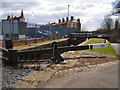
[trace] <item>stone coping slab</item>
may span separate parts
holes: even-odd
[[[46,41],[41,43],[38,43],[30,45],[19,46],[12,48],[15,49],[16,49],[20,51],[25,50],[32,49],[30,48],[35,48],[41,46],[50,44],[55,41],[59,42],[69,40],[67,39],[59,39],[61,40],[57,39],[59,40]]]

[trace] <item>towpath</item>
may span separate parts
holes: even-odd
[[[118,64],[116,61],[116,63],[110,66],[103,68],[97,68],[94,70],[82,72],[80,72],[76,74],[72,74],[64,76],[51,79],[47,82],[43,82],[38,85],[38,88],[118,88]]]

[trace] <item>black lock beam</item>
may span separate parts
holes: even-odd
[[[60,54],[59,54],[57,46],[57,42],[53,42],[52,45],[52,47],[53,55],[51,59],[53,62],[54,63],[59,63],[64,61],[64,60]]]

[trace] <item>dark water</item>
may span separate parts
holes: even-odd
[[[48,62],[38,63],[40,62],[36,63],[32,63],[35,64],[39,64],[40,66],[40,67],[36,69],[37,68],[25,68],[21,67],[21,64],[17,65],[19,66],[13,66],[15,67],[12,66],[4,65],[4,63],[2,63],[0,69],[2,69],[2,88],[11,88],[15,87],[16,84],[23,78],[31,72],[36,70],[39,71],[44,70],[44,67],[42,67],[46,64],[48,64]]]
[[[12,88],[25,76],[29,74],[32,70],[33,69],[28,69],[16,67],[7,66],[2,64],[0,68],[2,68],[2,88]]]

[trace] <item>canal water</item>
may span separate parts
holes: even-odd
[[[13,88],[21,79],[27,75],[32,71],[34,70],[32,69],[20,68],[19,66],[15,67],[6,65],[3,63],[2,62],[1,58],[0,60],[0,90],[3,88],[3,89],[6,88]],[[0,35],[0,44],[1,42],[2,44],[2,39],[3,37],[4,36]],[[1,57],[2,53],[0,50],[0,55]],[[1,48],[1,44],[0,45]]]
[[[2,63],[0,66],[1,71],[0,75],[1,73],[0,80],[2,80],[2,88],[13,88],[21,79],[27,75],[32,71],[34,70],[32,69],[28,69],[16,67],[13,67],[5,65]]]
[[[3,89],[7,88],[11,88],[15,87],[16,84],[27,75],[34,70],[37,70],[34,68],[35,69],[31,68],[25,68],[21,67],[20,63],[18,66],[10,66],[6,65],[3,63],[2,62],[1,58],[0,60],[0,90],[3,88]],[[36,69],[40,71],[41,70],[43,70],[42,64],[43,65],[48,63],[46,63],[38,64],[42,67]],[[2,43],[2,38],[3,38],[0,34],[0,42],[1,43]],[[2,51],[0,51],[0,58],[2,55]],[[1,46],[1,44],[0,44],[0,48]]]
[[[20,67],[24,64],[18,64],[18,66],[12,66],[4,65],[6,64],[2,63],[2,60],[0,60],[0,71],[1,69],[0,75],[1,73],[0,80],[2,81],[2,85],[1,83],[2,88],[11,88],[15,87],[16,84],[27,75],[31,72],[33,71],[37,71],[35,70],[39,71],[44,70],[45,67],[43,67],[49,64],[48,62],[45,62],[39,63],[40,62],[36,63],[29,63],[32,65],[38,65],[41,67],[33,67],[35,68],[31,67]]]

